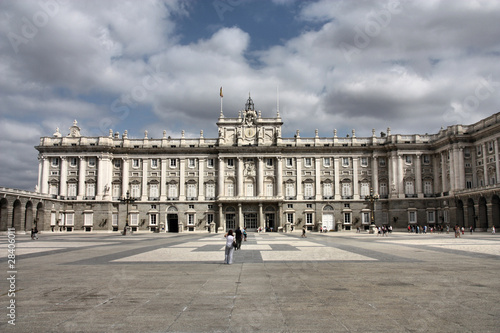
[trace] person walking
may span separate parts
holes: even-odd
[[[233,231],[229,230],[227,234],[224,236],[226,239],[225,254],[225,258],[224,263],[227,264],[232,264],[233,262],[234,246],[235,242],[234,240]]]
[[[492,234],[495,234],[496,230],[494,224],[492,227]]]
[[[240,228],[238,227],[235,232],[236,248],[236,250],[240,250],[241,248],[242,236],[242,232]]]
[[[245,227],[242,232],[243,233],[244,241],[247,241],[247,236],[246,227]]]
[[[305,225],[302,229],[302,233],[301,237],[304,238],[306,238],[306,228]]]

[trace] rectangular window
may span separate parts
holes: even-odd
[[[121,195],[121,185],[119,184],[113,184],[112,193],[112,197],[115,198],[119,198]]]
[[[170,166],[171,168],[175,168],[177,164],[176,162],[178,161],[175,159],[170,159]]]
[[[313,184],[311,183],[305,183],[304,186],[304,196],[307,197],[312,197],[313,195]]]
[[[432,181],[424,181],[424,194],[432,194],[433,192],[432,185]]]
[[[74,224],[74,213],[66,213],[65,216],[65,221],[61,220],[62,221],[61,225],[73,226]]]
[[[412,162],[412,156],[410,155],[405,155],[405,163],[407,164],[411,164]]]
[[[92,226],[93,224],[93,213],[85,213],[84,216],[84,226]]]
[[[234,184],[230,183],[228,183],[227,186],[227,196],[231,197],[234,196]]]
[[[206,197],[209,198],[214,198],[215,196],[215,184],[211,183],[207,183],[209,184],[206,184]]]
[[[68,196],[71,197],[76,197],[77,195],[77,184],[75,183],[68,183]]]
[[[87,183],[86,188],[86,196],[89,197],[94,197],[95,195],[95,184],[93,183]]]
[[[131,198],[139,198],[141,194],[140,193],[140,185],[138,184],[132,184],[131,187],[131,194],[130,192]]]
[[[153,168],[157,168],[158,166],[158,159],[152,159],[151,162],[151,167]]]
[[[471,189],[472,187],[472,181],[468,180],[467,182],[466,180],[466,187],[467,189]]]
[[[113,213],[112,216],[112,226],[117,227],[118,225],[118,215],[117,213]]]
[[[306,204],[307,209],[308,208],[312,208],[312,204]]]
[[[293,158],[286,158],[286,166],[288,167],[292,167],[293,165]]]
[[[287,213],[287,222],[292,223],[293,225],[294,219],[294,214],[292,213]]]
[[[331,197],[333,195],[332,192],[332,183],[324,183],[323,186],[323,196],[326,197]]]
[[[273,184],[271,183],[267,183],[266,186],[266,196],[271,197],[274,195],[273,186]]]
[[[406,181],[405,184],[405,194],[409,195],[413,195],[414,193],[414,185],[413,181]]]
[[[194,225],[194,221],[195,217],[194,214],[188,214],[187,217],[188,217],[187,222],[188,225]]]
[[[326,168],[327,167],[331,166],[331,158],[323,158],[323,164]]]
[[[351,224],[351,213],[344,213],[344,224]]]
[[[153,198],[157,198],[159,195],[158,188],[158,184],[150,184],[150,197]]]
[[[379,166],[381,167],[385,167],[386,165],[386,159],[384,158],[379,158]]]
[[[234,167],[234,159],[230,158],[228,159],[227,160],[227,166],[230,167]]]
[[[368,212],[363,212],[362,215],[362,224],[370,224],[370,213]]]
[[[188,184],[187,191],[187,197],[190,198],[195,198],[196,196],[196,184]]]
[[[351,196],[351,184],[349,183],[342,183],[342,196],[347,197]]]
[[[368,166],[368,158],[366,157],[362,157],[361,160],[361,166],[364,167]]]
[[[309,167],[313,166],[312,165],[312,159],[308,157],[304,159],[304,166]]]
[[[289,209],[293,209],[293,204],[287,204],[287,208]]]
[[[149,220],[150,225],[155,225],[153,226],[157,225],[157,214],[150,214],[150,222]]]
[[[214,222],[214,214],[210,213],[208,214],[206,214],[207,219],[207,223],[209,224],[213,222]]]
[[[208,159],[207,162],[207,167],[212,168],[214,167],[214,159]]]
[[[139,168],[139,159],[133,159],[132,162],[132,167],[135,168]]]
[[[56,158],[52,158],[51,161],[52,166],[55,167],[59,166],[59,158],[55,157]]]
[[[313,224],[313,214],[311,213],[306,213],[305,216],[306,214],[305,218],[306,216],[306,224]]]
[[[50,184],[49,191],[50,194],[53,195],[58,195],[58,185],[56,184]]]
[[[349,166],[349,158],[342,158],[342,166],[346,167]]]
[[[96,158],[94,157],[90,157],[88,160],[88,166],[91,167],[95,167],[96,165]]]
[[[194,205],[193,204],[189,204],[191,205],[188,205],[189,210],[190,209],[194,209]]]
[[[361,189],[360,194],[362,198],[369,195],[370,193],[370,187],[369,183],[361,183]]]
[[[428,211],[427,214],[428,223],[435,223],[435,212],[433,211]]]
[[[130,217],[130,225],[133,226],[138,226],[139,220],[139,214],[137,213],[132,213],[128,216]]]
[[[188,159],[188,167],[190,168],[194,168],[196,164],[196,160],[192,158]]]
[[[168,187],[168,198],[171,199],[177,198],[177,184],[169,184]]]
[[[247,197],[254,196],[254,188],[253,183],[247,183],[246,186],[246,195]]]
[[[266,166],[271,167],[273,166],[273,159],[271,158],[267,158],[266,161]]]
[[[55,226],[56,224],[56,214],[57,213],[53,212],[51,214],[50,224],[51,226]]]
[[[493,152],[494,148],[494,144],[493,141],[490,141],[488,144],[488,149],[490,153]]]
[[[72,167],[76,167],[77,165],[77,158],[73,157],[69,159],[70,161],[70,166]]]
[[[477,155],[480,156],[482,152],[481,146],[477,146],[476,149],[477,151]]]
[[[416,223],[417,221],[416,211],[409,211],[408,213],[408,217],[409,223]]]
[[[387,195],[388,193],[387,188],[387,184],[385,183],[380,183],[380,190],[379,188],[380,195]]]
[[[426,154],[424,154],[423,157],[423,163],[426,164],[430,164],[430,156]]]
[[[285,196],[288,197],[293,197],[295,196],[295,192],[294,185],[293,183],[286,183],[285,188]]]
[[[121,160],[119,159],[114,159],[113,163],[115,168],[120,168],[121,166]]]

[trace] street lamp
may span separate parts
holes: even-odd
[[[370,221],[371,219],[370,228],[370,233],[375,233],[376,226],[375,223],[374,214],[375,216],[375,203],[379,198],[379,196],[378,195],[373,193],[373,188],[370,188],[370,194],[366,196],[365,195],[365,200],[370,203],[370,208],[371,216]]]
[[[126,223],[124,229],[123,235],[126,235],[126,230],[129,226],[129,204],[135,202],[136,199],[134,198],[130,198],[130,193],[128,190],[125,198],[121,198],[120,200],[122,203],[126,203]]]

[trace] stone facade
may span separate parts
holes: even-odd
[[[299,131],[291,138],[281,138],[282,121],[278,110],[274,117],[263,118],[250,97],[237,117],[228,118],[221,112],[217,121],[218,138],[204,138],[202,130],[199,138],[171,138],[164,130],[162,139],[151,139],[146,131],[143,139],[129,139],[126,130],[123,134],[110,132],[108,136],[94,137],[83,136],[76,120],[66,137],[57,130],[52,137],[42,137],[36,148],[39,152],[39,178],[36,192],[29,192],[1,189],[0,232],[11,226],[27,231],[36,222],[41,231],[121,231],[127,223],[133,230],[168,232],[215,231],[245,227],[251,230],[261,229],[289,231],[293,228],[344,230],[360,227],[367,230],[373,216],[368,196],[378,197],[374,204],[374,223],[402,229],[411,224],[435,226],[455,225],[472,226],[478,230],[488,230],[492,225],[500,226],[500,166],[499,162],[500,112],[471,125],[454,125],[431,135],[394,135],[389,128],[378,137],[373,129],[371,137],[357,137],[355,131],[349,137],[338,137],[335,129],[331,137],[320,137],[317,130],[314,137],[302,138]]]

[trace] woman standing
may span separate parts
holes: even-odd
[[[224,237],[226,238],[225,255],[225,259],[224,263],[227,264],[232,264],[233,262],[234,244],[234,240],[233,231],[229,230],[227,234]]]

